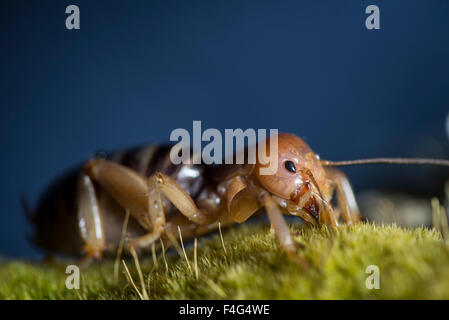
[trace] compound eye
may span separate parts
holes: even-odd
[[[292,161],[288,160],[289,161],[286,161],[284,165],[285,165],[285,168],[289,171],[293,173],[296,173],[296,167],[294,163]]]

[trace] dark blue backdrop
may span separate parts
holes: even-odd
[[[0,24],[1,98],[0,125],[0,256],[36,256],[36,252],[26,243],[25,234],[30,231],[20,209],[18,194],[23,191],[33,205],[44,187],[61,172],[83,160],[99,148],[112,149],[153,141],[166,141],[174,127],[191,128],[193,120],[202,120],[204,128],[276,128],[303,136],[322,157],[336,160],[374,156],[426,156],[447,157],[448,151],[445,121],[449,108],[449,1],[358,1],[315,0],[311,1],[78,1],[9,1],[2,2]],[[426,193],[437,191],[447,172],[436,169],[408,169],[384,167],[366,167],[347,170],[356,188],[391,188]],[[379,5],[381,12],[381,30],[369,31],[365,28],[365,8],[370,4]],[[70,4],[79,5],[81,13],[81,29],[69,31],[65,27],[65,7]]]

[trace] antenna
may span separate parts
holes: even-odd
[[[321,160],[321,164],[326,167],[343,166],[357,165],[368,164],[389,164],[412,165],[428,165],[445,166],[449,166],[449,160],[443,159],[419,158],[370,158],[366,159],[362,159],[342,161],[337,161]]]

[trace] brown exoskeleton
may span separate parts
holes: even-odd
[[[35,228],[33,243],[52,252],[77,253],[85,252],[89,258],[100,258],[104,252],[114,251],[120,241],[125,208],[129,210],[131,216],[127,231],[130,238],[129,246],[135,248],[145,248],[169,234],[177,234],[179,225],[184,240],[203,234],[232,223],[245,221],[261,208],[265,208],[272,227],[282,248],[291,259],[305,263],[297,254],[297,246],[282,215],[287,214],[300,217],[311,225],[338,225],[340,215],[343,222],[351,224],[358,222],[361,218],[351,186],[345,175],[333,166],[367,163],[407,163],[449,165],[449,160],[419,159],[389,159],[385,158],[335,162],[321,160],[301,138],[290,134],[278,134],[277,170],[273,174],[261,175],[259,169],[265,166],[258,161],[253,165],[200,165],[188,164],[174,165],[169,158],[170,150],[169,146],[152,146],[135,149],[88,161],[82,168],[61,178],[44,194],[30,219]],[[333,209],[331,203],[334,191],[337,197],[338,210]]]

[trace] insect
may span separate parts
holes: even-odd
[[[88,259],[101,258],[103,254],[116,250],[121,238],[125,209],[129,210],[130,218],[127,230],[130,248],[148,248],[156,241],[180,230],[183,238],[187,239],[216,230],[220,224],[224,226],[245,221],[263,207],[266,211],[273,230],[283,251],[293,260],[306,264],[297,253],[298,245],[292,236],[283,215],[299,216],[309,225],[319,226],[324,224],[336,227],[341,222],[352,224],[360,221],[361,217],[352,188],[345,174],[334,168],[338,166],[373,163],[414,164],[429,164],[449,166],[449,160],[425,159],[401,159],[382,158],[334,162],[320,159],[301,138],[291,134],[282,133],[278,135],[277,169],[273,174],[261,175],[259,169],[265,166],[258,161],[254,164],[230,165],[181,164],[175,166],[170,160],[170,146],[160,145],[134,149],[91,159],[83,166],[59,179],[43,195],[33,213],[28,215],[35,231],[32,240],[34,244],[51,252],[78,254],[84,253]],[[333,209],[332,200],[335,192],[337,206]]]

